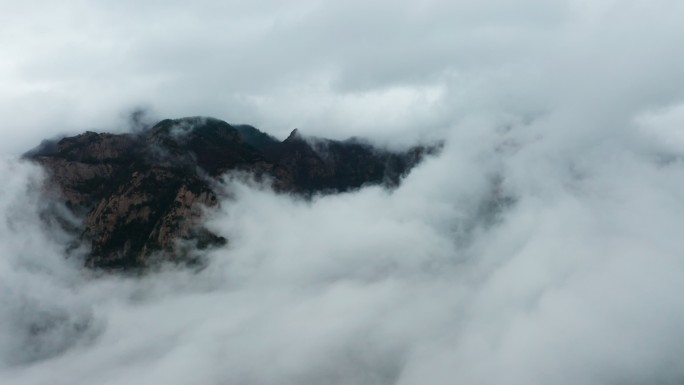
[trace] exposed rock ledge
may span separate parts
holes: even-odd
[[[146,267],[158,260],[187,261],[193,258],[187,251],[223,244],[227,241],[200,226],[201,206],[217,206],[216,178],[231,170],[240,170],[252,173],[257,177],[270,176],[276,191],[308,195],[315,193],[332,193],[355,189],[367,184],[383,184],[389,187],[396,186],[404,175],[434,148],[418,147],[399,153],[378,149],[358,140],[337,141],[304,137],[295,130],[286,140],[280,141],[248,125],[233,126],[216,119],[195,117],[163,121],[139,133],[117,134],[88,132],[56,141],[47,141],[24,156],[39,163],[48,171],[50,183],[72,211],[85,218],[80,233],[80,240],[91,246],[85,265],[107,269],[137,269]]]

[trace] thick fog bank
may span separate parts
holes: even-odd
[[[208,226],[231,241],[227,247],[210,252],[208,268],[198,272],[172,268],[140,278],[96,277],[79,267],[79,252],[63,255],[70,238],[38,218],[47,203],[40,194],[41,173],[34,167],[8,158],[2,161],[2,174],[7,176],[0,194],[1,211],[0,382],[16,384],[165,384],[286,383],[395,384],[452,383],[567,384],[682,383],[684,371],[678,361],[684,351],[684,304],[679,295],[684,289],[684,243],[679,235],[684,209],[684,166],[669,112],[640,117],[610,138],[594,133],[568,134],[554,129],[555,117],[506,125],[484,119],[453,129],[443,153],[418,166],[395,192],[372,187],[351,193],[315,198],[311,202],[283,195],[238,177],[227,179],[221,210],[208,213]]]
[[[251,124],[282,139],[296,126],[305,134],[341,139],[356,135],[394,148],[444,138],[444,150],[412,171],[395,191],[375,187],[303,201],[238,177],[227,176],[220,209],[207,213],[207,225],[230,242],[206,255],[209,264],[199,272],[171,266],[143,277],[99,276],[80,267],[83,250],[70,248],[72,238],[41,218],[42,211],[61,209],[41,195],[41,170],[10,157],[0,160],[0,384],[24,385],[237,384],[416,384],[611,385],[684,383],[684,236],[684,2],[673,0],[563,0],[376,2],[214,2],[67,2],[69,6],[37,0],[2,4],[0,36],[4,59],[0,65],[0,112],[2,116],[0,154],[17,154],[54,135],[88,129],[122,131],[121,110],[147,104],[162,118],[202,115]]]

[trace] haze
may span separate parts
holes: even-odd
[[[0,1],[0,176],[0,384],[546,384],[683,384],[684,304],[684,241],[681,233],[684,211],[684,3],[673,0],[632,0],[344,1],[193,1],[61,1]],[[80,267],[83,250],[66,251],[71,237],[40,218],[41,207],[54,203],[41,195],[42,172],[16,157],[47,138],[90,130],[120,132],[132,129],[128,116],[143,108],[148,120],[200,115],[253,125],[282,139],[296,126],[303,134],[341,139],[358,135],[392,148],[444,139],[445,149],[416,168],[395,191],[370,186],[354,192],[305,200],[280,194],[241,176],[227,176],[222,207],[206,214],[208,226],[231,242],[207,255],[209,266],[201,272],[170,266],[142,277],[101,276]]]

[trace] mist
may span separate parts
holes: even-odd
[[[684,242],[680,234],[684,212],[684,5],[674,1],[499,1],[428,2],[424,5],[378,1],[334,3],[296,1],[287,6],[274,2],[205,2],[191,7],[184,4],[69,2],[64,7],[41,1],[2,4],[0,40],[9,59],[0,66],[0,111],[3,140],[0,150],[0,383],[7,384],[474,384],[683,384],[684,306]],[[205,213],[206,227],[229,240],[225,247],[201,252],[208,262],[202,270],[169,265],[139,277],[99,273],[82,268],[83,248],[73,248],[73,238],[44,216],[53,209],[69,215],[57,197],[43,187],[44,172],[16,156],[50,137],[92,129],[121,133],[160,118],[205,114],[236,123],[250,123],[283,139],[296,126],[305,134],[341,139],[357,135],[389,148],[444,139],[444,149],[418,165],[394,191],[376,187],[308,199],[273,192],[267,182],[257,182],[244,175],[224,175],[221,205]],[[147,109],[132,122],[127,114]]]

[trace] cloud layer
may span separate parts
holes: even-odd
[[[18,153],[46,136],[92,128],[118,130],[127,111],[140,106],[151,108],[159,118],[209,114],[228,121],[250,123],[283,138],[296,126],[311,134],[341,138],[353,135],[370,136],[382,141],[407,142],[440,134],[468,114],[534,114],[576,103],[620,116],[651,104],[666,104],[681,97],[682,60],[681,3],[667,0],[622,2],[569,0],[551,3],[537,0],[447,1],[420,2],[352,1],[340,3],[300,0],[285,5],[271,1],[185,2],[123,1],[115,3],[75,1],[57,3],[35,0],[21,3],[4,1],[0,37],[4,59],[0,68],[2,133],[16,139],[0,147],[3,153]]]
[[[679,359],[684,352],[684,245],[679,234],[684,216],[684,141],[683,5],[674,1],[496,1],[424,2],[420,3],[366,2],[201,2],[191,7],[179,2],[3,2],[0,42],[9,59],[0,65],[0,115],[4,116],[2,154],[18,154],[51,135],[93,127],[122,131],[126,110],[145,104],[160,116],[211,115],[234,122],[248,122],[282,137],[297,125],[305,133],[340,138],[359,134],[392,146],[433,138],[447,139],[444,151],[415,169],[395,192],[374,187],[306,202],[242,179],[228,177],[221,209],[208,214],[208,225],[231,241],[227,247],[211,252],[207,269],[197,272],[169,268],[143,278],[97,277],[79,267],[79,251],[66,251],[71,239],[40,219],[40,211],[61,209],[40,194],[41,171],[7,155],[0,164],[3,186],[0,197],[0,383],[23,384],[453,384],[680,384],[684,379]]]

